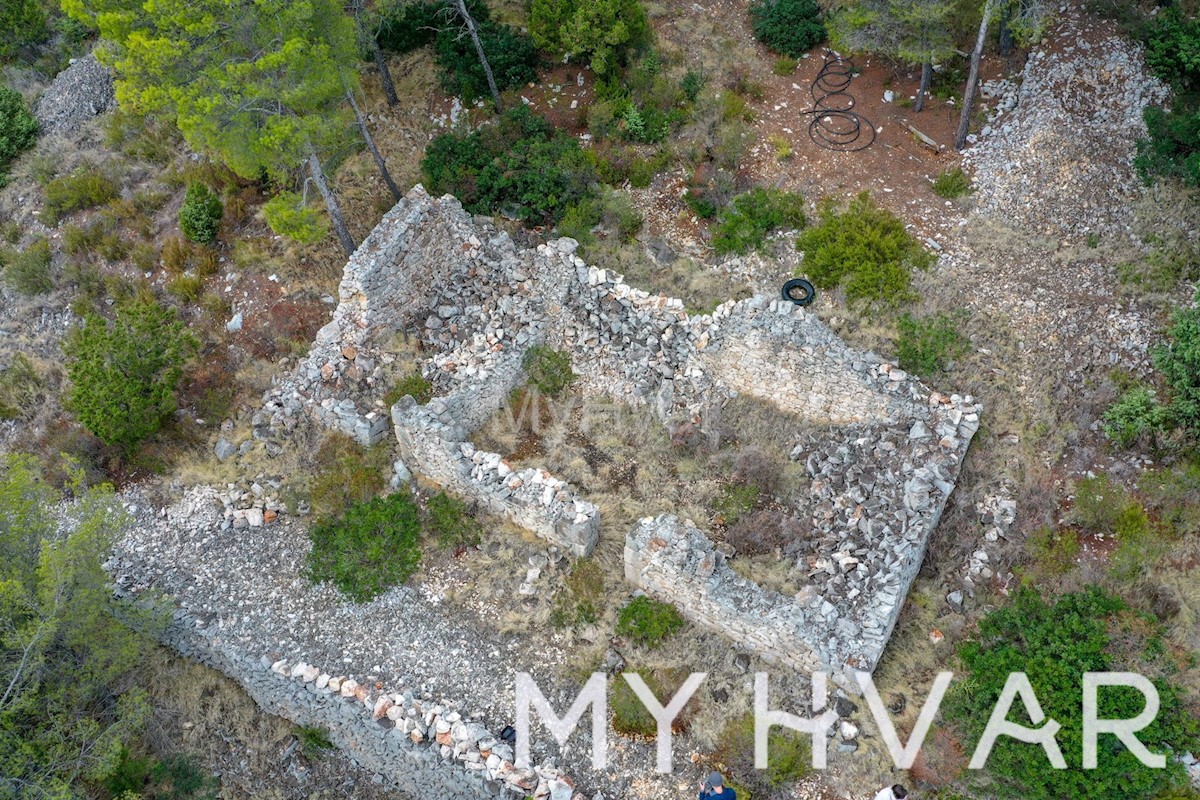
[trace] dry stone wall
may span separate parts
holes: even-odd
[[[621,275],[583,263],[570,238],[523,249],[484,219],[468,215],[453,197],[433,199],[418,185],[385,218],[346,266],[337,311],[290,382],[269,393],[274,420],[308,406],[325,423],[352,433],[366,444],[378,441],[389,429],[384,409],[355,395],[355,381],[376,366],[375,347],[398,330],[419,330],[428,356],[424,371],[438,395],[424,406],[406,397],[389,412],[405,463],[417,474],[582,556],[590,553],[599,536],[597,509],[542,469],[513,470],[500,455],[475,449],[469,435],[502,407],[512,389],[525,382],[521,359],[532,345],[545,344],[568,351],[584,393],[652,407],[666,425],[687,421],[704,425],[704,411],[740,393],[773,403],[792,424],[779,430],[811,477],[808,493],[794,510],[805,533],[784,548],[802,591],[795,598],[778,598],[733,575],[701,531],[666,520],[630,532],[626,549],[628,578],[648,592],[677,604],[691,618],[781,662],[836,670],[875,668],[978,424],[979,407],[971,397],[937,394],[874,354],[852,350],[808,311],[786,301],[759,297],[723,304],[708,315],[688,315],[680,300],[647,293],[624,283]],[[742,608],[753,597],[754,613]]]

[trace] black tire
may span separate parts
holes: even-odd
[[[781,291],[782,298],[799,306],[806,306],[812,303],[816,295],[814,286],[807,280],[800,278],[793,278],[784,284]]]

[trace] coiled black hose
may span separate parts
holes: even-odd
[[[813,142],[826,149],[842,152],[855,152],[870,146],[875,140],[876,132],[872,123],[866,118],[854,112],[855,98],[847,91],[853,77],[854,66],[852,60],[827,49],[822,68],[812,83],[810,89],[814,105],[813,109],[802,113],[812,115],[808,128],[809,135]]]

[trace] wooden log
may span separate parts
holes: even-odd
[[[921,132],[909,123],[906,127],[921,143],[930,148],[936,152],[940,152],[941,148],[936,141]]]

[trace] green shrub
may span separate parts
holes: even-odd
[[[1118,446],[1128,448],[1147,435],[1152,439],[1165,428],[1165,410],[1160,404],[1154,391],[1148,387],[1140,386],[1127,391],[1103,414],[1104,434]]]
[[[1160,470],[1143,474],[1140,479],[1140,486],[1145,494],[1147,507],[1164,525],[1168,526],[1176,537],[1193,536],[1200,532],[1200,464],[1194,464],[1169,470]]]
[[[645,646],[656,647],[665,639],[683,627],[685,623],[683,618],[672,604],[654,600],[646,596],[639,596],[620,610],[615,633]]]
[[[4,269],[4,275],[7,282],[13,290],[26,295],[46,294],[54,289],[54,283],[50,271],[52,256],[49,241],[44,238],[39,238],[33,242],[24,250],[6,259],[7,263]]]
[[[380,445],[366,449],[349,436],[334,433],[326,437],[317,450],[312,471],[315,476],[311,484],[309,494],[313,513],[319,518],[331,518],[344,514],[352,505],[364,503],[383,491],[386,486],[385,472],[391,463],[388,447]]]
[[[595,560],[590,558],[583,558],[575,561],[565,581],[565,590],[558,594],[551,612],[550,621],[553,626],[561,628],[592,624],[598,622],[604,603],[605,595],[603,570]]]
[[[826,31],[821,19],[821,11],[816,0],[754,0],[749,8],[755,38],[771,49],[786,56],[797,58],[826,38]]]
[[[108,445],[122,445],[127,451],[158,431],[176,409],[175,393],[183,374],[183,367],[196,346],[196,340],[178,319],[176,313],[152,300],[141,299],[118,306],[114,322],[110,323],[92,313],[68,335],[63,348],[68,358],[66,369],[72,385],[68,393],[70,407],[84,426]]]
[[[1158,77],[1169,83],[1181,96],[1193,95],[1200,91],[1200,18],[1188,17],[1179,5],[1168,4],[1143,27],[1141,33],[1146,45],[1145,57],[1147,65]]]
[[[735,524],[740,516],[754,509],[760,500],[761,490],[759,486],[747,483],[735,482],[726,484],[713,502],[713,508],[719,516],[721,523],[727,526]]]
[[[477,545],[480,541],[482,533],[482,526],[468,511],[464,502],[459,498],[440,492],[428,499],[427,507],[430,530],[437,538],[440,547],[469,547]]]
[[[900,367],[909,372],[928,378],[943,372],[951,361],[967,352],[969,344],[966,338],[959,333],[954,315],[940,314],[917,318],[905,313],[898,322],[897,359]]]
[[[1116,521],[1127,513],[1127,509],[1136,504],[1122,485],[1113,482],[1106,474],[1079,480],[1075,488],[1075,506],[1073,516],[1076,522],[1088,531],[1105,534],[1114,534]]]
[[[1149,184],[1157,177],[1174,177],[1189,186],[1200,186],[1200,108],[1189,108],[1182,104],[1172,112],[1156,107],[1147,107],[1143,114],[1149,138],[1137,141],[1137,153],[1134,164],[1144,181]]]
[[[1153,752],[1184,752],[1197,746],[1196,721],[1182,708],[1179,690],[1160,676],[1176,671],[1164,654],[1157,625],[1127,611],[1121,601],[1094,587],[1080,593],[1065,595],[1051,605],[1030,588],[1021,589],[1006,606],[982,618],[977,637],[960,647],[959,656],[967,673],[964,681],[952,690],[945,707],[947,716],[970,736],[979,737],[1011,671],[1026,672],[1044,713],[1062,725],[1056,737],[1069,766],[1064,770],[1050,769],[1043,749],[1000,737],[987,763],[990,797],[1041,800],[1078,797],[1118,800],[1151,797],[1163,789],[1184,782],[1183,766],[1168,756],[1166,769],[1148,769],[1112,737],[1102,738],[1098,769],[1081,769],[1082,735],[1081,685],[1083,673],[1125,668],[1149,676],[1158,690],[1162,706],[1155,720],[1137,736]],[[1100,717],[1110,719],[1130,719],[1142,710],[1145,701],[1138,691],[1115,686],[1100,693]]]
[[[392,587],[403,583],[416,572],[420,562],[419,521],[417,508],[407,493],[401,492],[382,498],[377,498],[351,506],[343,516],[318,522],[311,530],[312,548],[309,555],[309,577],[314,582],[330,581],[342,594],[357,602],[366,602]]]
[[[568,55],[585,59],[599,78],[615,75],[626,62],[629,53],[650,43],[652,34],[645,9],[637,0],[532,0],[530,8],[530,32],[538,46],[554,55]]]
[[[325,729],[317,727],[301,726],[295,729],[295,733],[300,744],[301,750],[306,758],[313,760],[320,758],[325,752],[335,748]]]
[[[781,228],[801,228],[805,225],[804,201],[801,195],[772,188],[757,187],[735,198],[721,214],[713,232],[713,246],[718,254],[745,253],[762,245],[768,233]]]
[[[203,292],[203,278],[194,274],[186,273],[171,277],[167,282],[165,287],[167,292],[174,297],[184,303],[195,303],[200,297]]]
[[[773,726],[768,735],[768,761],[766,770],[757,770],[754,765],[754,717],[749,714],[729,721],[720,735],[714,755],[715,760],[727,768],[735,782],[747,790],[746,795],[739,789],[736,794],[739,799],[749,795],[756,797],[793,796],[794,785],[812,772],[812,758],[810,740],[795,731]]]
[[[523,358],[523,366],[527,373],[529,383],[537,388],[542,394],[553,397],[559,395],[575,381],[576,377],[572,369],[569,353],[552,349],[543,345],[535,345],[526,352]]]
[[[0,420],[11,420],[25,418],[33,408],[34,403],[41,393],[42,381],[33,365],[23,353],[15,353],[8,366],[0,369]]]
[[[503,114],[495,124],[467,134],[449,133],[436,137],[427,147],[422,166],[429,187],[434,193],[453,193],[470,212],[481,214],[508,213],[528,223],[554,223],[570,206],[595,193],[595,172],[575,138],[553,126],[521,104]]]
[[[1061,576],[1075,567],[1081,548],[1078,532],[1071,528],[1057,528],[1049,526],[1044,526],[1031,533],[1027,541],[1027,548],[1037,567],[1048,576]]]
[[[613,682],[609,702],[612,713],[612,724],[615,731],[626,736],[643,737],[653,737],[657,730],[657,723],[644,704],[637,696],[623,676],[618,675]],[[661,685],[652,672],[646,671],[638,671],[648,686],[660,700],[665,700]]]
[[[439,30],[445,25],[452,11],[445,3],[433,2],[408,2],[384,5],[380,20],[376,40],[380,47],[393,53],[404,54],[433,43]],[[476,20],[481,21],[473,3],[469,3],[469,9]]]
[[[119,189],[116,183],[104,173],[96,168],[84,167],[69,175],[57,178],[49,182],[45,188],[46,201],[44,222],[54,225],[64,215],[106,203],[119,196]]]
[[[16,91],[7,87],[0,87],[0,179],[2,179],[12,161],[35,143],[38,130],[38,123],[25,104],[23,97]]]
[[[968,194],[971,190],[971,184],[970,179],[959,166],[952,169],[944,171],[935,178],[932,185],[932,191],[939,196],[948,199],[955,199]]]
[[[9,0],[0,6],[0,59],[8,59],[19,53],[22,49],[38,44],[45,40],[49,34],[46,13],[42,3],[37,0]]]
[[[215,240],[224,211],[220,198],[207,185],[200,183],[192,183],[188,187],[179,215],[179,223],[182,232],[190,241],[201,244],[209,244]]]
[[[827,202],[821,212],[821,223],[802,231],[796,245],[804,254],[803,270],[815,285],[828,290],[839,286],[844,290],[848,303],[895,305],[914,298],[911,288],[911,271],[928,269],[934,259],[896,216],[874,204],[865,191],[852,201],[846,210],[840,212]]]
[[[299,193],[287,191],[280,193],[264,204],[262,211],[269,226],[276,233],[302,244],[313,244],[323,239],[329,232],[328,224],[319,210],[304,203],[303,197]]]
[[[425,379],[419,371],[414,371],[399,380],[384,397],[385,405],[389,408],[397,403],[402,398],[406,396],[412,396],[418,404],[426,404],[433,398],[433,387],[431,382]]]
[[[532,39],[513,27],[489,21],[477,25],[481,44],[488,59],[497,87],[501,91],[522,86],[536,80],[540,57]],[[456,25],[445,27],[437,33],[435,48],[436,60],[442,70],[442,83],[447,92],[461,96],[466,103],[482,97],[490,97],[490,90],[483,67],[478,58],[472,39]]]
[[[1153,351],[1153,359],[1156,367],[1162,373],[1169,388],[1170,400],[1168,407],[1168,416],[1172,423],[1186,428],[1194,433],[1200,432],[1200,304],[1200,292],[1198,292],[1192,307],[1175,312],[1171,326],[1167,332],[1169,343]]]
[[[796,58],[789,56],[782,56],[775,60],[772,70],[775,75],[782,76],[787,76],[793,74],[798,66],[798,62]]]
[[[641,228],[644,218],[633,206],[627,194],[614,190],[606,190],[598,197],[583,200],[568,209],[556,227],[558,233],[562,236],[573,238],[584,246],[593,241],[592,229],[598,226],[614,234],[622,241],[631,239]]]
[[[689,102],[696,102],[706,82],[706,80],[702,72],[690,68],[685,74],[681,83],[681,87],[686,97]]]

